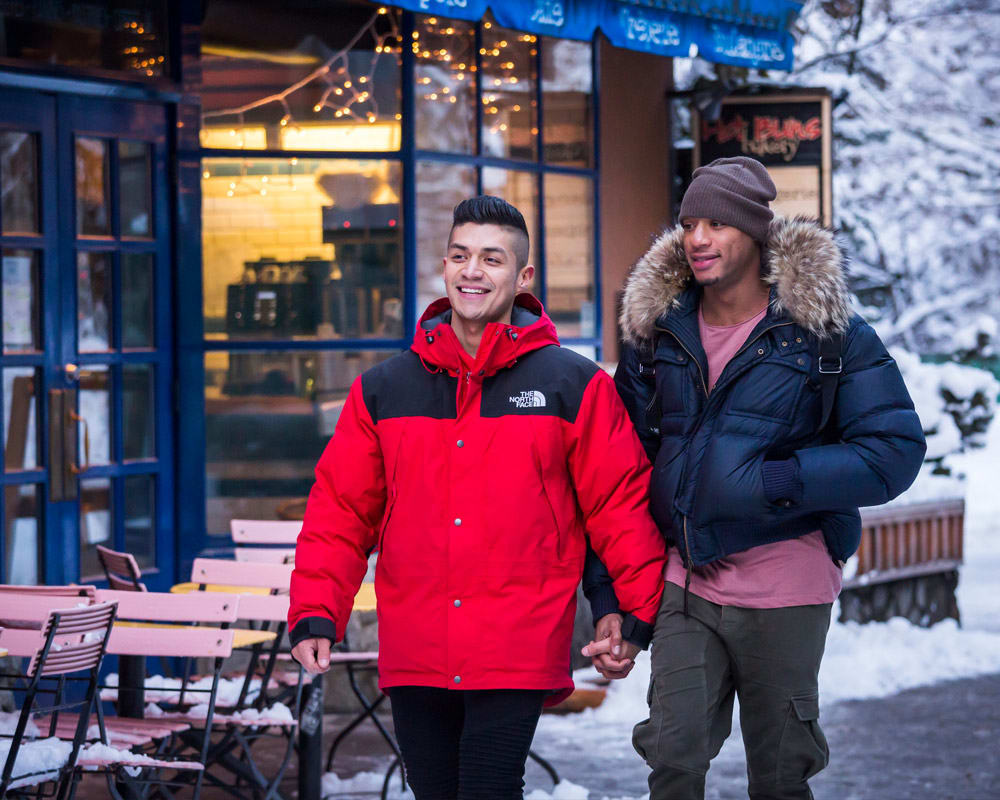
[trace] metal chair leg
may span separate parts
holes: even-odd
[[[559,782],[559,777],[554,767],[547,760],[536,754],[533,750],[529,750],[528,756],[546,771],[556,786]]]
[[[402,766],[401,757],[397,754],[386,773],[381,792],[380,800],[387,800],[389,787],[391,780],[393,774],[398,766],[400,769],[400,775],[402,791],[406,791],[406,785],[405,772]]]

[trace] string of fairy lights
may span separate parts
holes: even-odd
[[[211,130],[211,120],[237,120],[227,130],[235,146],[246,148],[247,115],[272,104],[281,106],[280,128],[297,132],[316,120],[294,114],[290,98],[298,92],[317,94],[311,106],[300,97],[294,105],[311,109],[316,118],[372,125],[387,118],[379,108],[374,83],[381,59],[393,57],[397,66],[401,64],[403,42],[397,13],[382,5],[345,45],[297,81],[278,91],[237,106],[203,111],[203,131]],[[534,96],[534,58],[537,54],[537,36],[506,31],[487,20],[482,23],[483,34],[478,54],[483,73],[481,101],[486,130],[493,134],[505,134],[514,115],[530,114],[530,135],[537,135],[534,119],[537,102]],[[468,100],[475,91],[477,66],[472,25],[431,17],[419,18],[420,29],[413,31],[410,46],[417,63],[415,78],[420,98],[426,103],[456,104]],[[270,179],[262,175],[259,187],[246,187],[248,163],[244,161],[238,179],[231,181],[226,195],[231,197],[245,189],[266,196]],[[350,57],[353,51],[357,66],[357,46],[370,36],[371,56],[363,61],[362,70],[352,69]],[[291,170],[299,161],[289,158],[289,183],[294,191]],[[398,111],[391,116],[396,122],[402,119]],[[204,170],[203,177],[212,177],[211,169]]]

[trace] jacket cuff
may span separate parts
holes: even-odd
[[[802,486],[799,474],[799,464],[795,457],[786,460],[774,461],[765,461],[762,467],[764,492],[767,499],[771,504],[785,505],[800,504],[802,499]]]
[[[622,635],[623,639],[637,646],[643,650],[647,649],[651,642],[654,630],[654,624],[642,621],[630,613],[624,616],[622,627]]]
[[[326,637],[334,644],[337,640],[336,627],[332,620],[325,617],[313,616],[315,617],[306,617],[298,621],[289,634],[289,640],[292,647],[294,647],[303,640],[316,637]]]
[[[590,605],[592,614],[592,621],[596,628],[598,620],[610,613],[621,613],[619,606],[618,600],[614,591],[612,584],[608,583],[596,586],[590,589],[587,593],[587,599]]]

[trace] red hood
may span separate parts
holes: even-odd
[[[482,377],[487,377],[513,364],[519,357],[540,348],[558,343],[555,327],[538,300],[529,293],[516,294],[512,316],[512,324],[491,323],[486,326],[475,360],[475,369]],[[424,362],[456,375],[462,366],[461,353],[462,347],[451,325],[451,306],[448,298],[440,298],[431,304],[421,316],[414,338],[412,349]]]

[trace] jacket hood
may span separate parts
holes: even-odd
[[[809,219],[800,217],[788,218],[776,216],[771,223],[764,248],[765,280],[771,287],[771,313],[786,315],[808,331],[820,337],[846,331],[850,316],[849,295],[846,282],[846,259],[836,241],[834,232]],[[633,344],[652,337],[657,319],[678,305],[678,297],[693,284],[693,275],[684,253],[682,228],[677,226],[662,234],[634,267],[626,282],[620,320],[625,341]]]
[[[475,360],[475,371],[485,378],[494,374],[499,370],[511,366],[519,357],[545,346],[559,344],[554,324],[545,312],[539,300],[529,293],[521,293],[515,296],[511,324],[490,323],[486,326]],[[430,304],[421,317],[413,341],[412,350],[426,363],[456,374],[462,367],[462,347],[451,325],[452,309],[448,298],[441,298]]]

